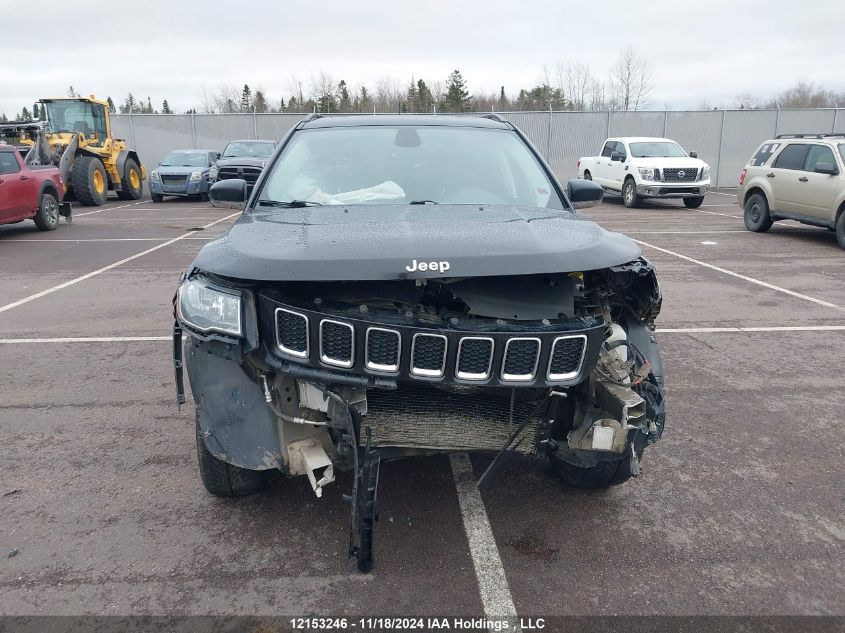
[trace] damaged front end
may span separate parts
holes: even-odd
[[[603,270],[505,276],[317,282],[251,282],[218,277],[194,268],[183,277],[175,302],[174,359],[179,400],[183,403],[182,364],[184,358],[197,411],[198,436],[215,460],[242,471],[280,470],[289,475],[306,475],[318,498],[340,470],[353,470],[351,552],[363,572],[372,568],[372,542],[379,463],[383,459],[453,451],[514,452],[549,457],[557,472],[573,485],[612,485],[637,474],[644,448],[661,437],[664,422],[663,371],[653,326],[662,300],[652,265],[642,258]]]

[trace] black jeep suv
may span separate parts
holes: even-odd
[[[570,485],[595,488],[618,484],[638,473],[644,449],[660,437],[664,426],[663,370],[653,328],[662,298],[653,267],[632,241],[576,214],[573,207],[601,201],[601,189],[590,181],[570,181],[565,190],[522,132],[494,115],[486,117],[408,116],[312,117],[300,123],[282,140],[250,194],[244,179],[223,180],[210,189],[213,204],[246,209],[227,234],[205,246],[183,276],[175,300],[174,351],[179,398],[184,401],[181,366],[184,358],[196,407],[196,427],[200,474],[211,494],[234,495],[259,491],[269,469],[307,476],[318,498],[340,468],[353,470],[351,553],[363,572],[371,568],[378,462],[403,456],[458,451],[516,452],[548,457],[561,478]]]

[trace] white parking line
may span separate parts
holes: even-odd
[[[722,213],[709,211],[705,211],[700,209],[691,209],[694,211],[701,213],[720,216],[733,218],[737,219],[741,219],[742,216],[739,216]]]
[[[736,197],[738,193],[726,193],[715,191],[711,191],[707,193],[709,194],[713,194],[727,196]]]
[[[744,275],[692,258],[677,252],[666,249],[641,241],[634,239],[633,241],[639,244],[676,257],[736,278],[770,289],[823,306],[839,310],[845,310],[841,307],[835,304],[784,288]]]
[[[451,468],[456,487],[460,509],[478,584],[485,615],[489,618],[513,618],[517,615],[500,556],[480,492],[477,487],[469,456],[464,453],[452,453],[450,457]]]
[[[117,267],[128,262],[153,252],[189,237],[198,232],[198,230],[194,230],[155,246],[136,254],[118,261],[94,271],[75,278],[63,283],[19,300],[0,307],[0,313],[4,312],[34,300],[63,289]],[[214,225],[237,216],[241,214],[240,210],[237,212],[216,220],[202,227],[202,229],[207,229]]]
[[[37,238],[31,239],[22,238],[18,239],[14,239],[0,240],[3,243],[16,243],[39,242],[118,242],[165,241],[171,238],[82,238],[74,239],[70,238],[52,239],[41,239]],[[209,240],[214,239],[214,236],[204,236],[202,237],[191,237],[183,238],[189,240]]]
[[[74,218],[100,213],[107,211],[124,208],[144,203],[144,201],[139,201],[122,205],[110,207],[106,207],[91,211],[80,213],[73,212],[72,217]]]
[[[810,326],[745,326],[723,327],[656,328],[657,334],[715,333],[766,333],[789,332],[822,332],[845,331],[845,325],[814,325]],[[4,338],[0,339],[0,344],[55,344],[78,343],[121,343],[144,342],[167,342],[172,341],[172,336],[113,336],[109,337],[76,337]]]

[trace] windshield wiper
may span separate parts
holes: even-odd
[[[275,201],[277,200],[258,200],[259,205],[264,206],[283,208],[297,208],[310,207],[323,206],[321,203],[305,200]]]
[[[434,200],[430,200],[424,199],[422,200],[414,200],[409,202],[408,204],[411,205],[440,204]]]

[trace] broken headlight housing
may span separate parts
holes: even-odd
[[[237,336],[242,336],[241,297],[237,291],[217,288],[200,279],[195,278],[186,280],[179,288],[176,305],[177,314],[180,321],[191,328],[201,332],[217,332]]]

